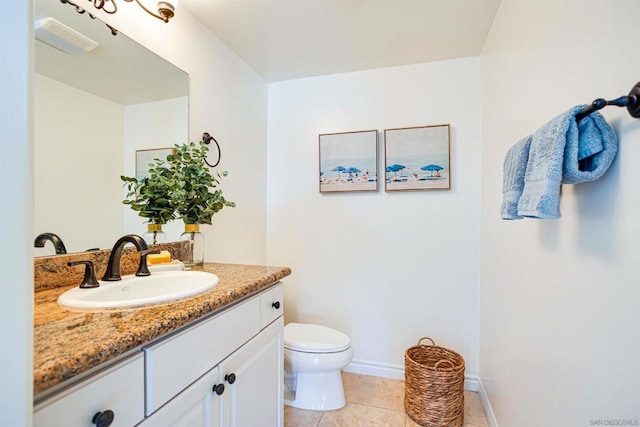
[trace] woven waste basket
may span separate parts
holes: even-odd
[[[436,427],[459,427],[463,425],[464,415],[464,377],[465,363],[463,358],[457,353],[449,349],[437,346],[431,338],[425,337],[420,339],[416,345],[408,348],[405,354],[405,387],[404,404],[406,413],[410,418],[421,426]],[[432,345],[425,345],[421,344],[423,340],[430,340]]]

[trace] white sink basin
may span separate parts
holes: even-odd
[[[118,308],[145,305],[166,302],[197,295],[215,287],[219,282],[219,278],[214,274],[197,271],[163,271],[154,273],[146,277],[124,276],[121,281],[112,282],[100,281],[100,287],[88,289],[74,288],[62,294],[58,299],[58,303],[66,308],[85,309]]]

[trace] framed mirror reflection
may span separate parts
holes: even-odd
[[[52,18],[97,43],[98,47],[81,54],[70,54],[51,44],[35,41],[34,110],[34,236],[48,232],[57,234],[63,241],[68,253],[79,252],[92,248],[110,249],[117,238],[126,233],[142,233],[145,229],[144,221],[122,203],[125,193],[119,176],[135,174],[135,151],[168,146],[188,142],[189,75],[177,67],[134,41],[121,32],[114,36],[104,23],[85,14],[78,14],[73,7],[56,1],[35,0],[35,19]],[[34,248],[35,256],[48,256],[55,253],[53,245],[45,244],[43,248]]]

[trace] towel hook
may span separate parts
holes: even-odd
[[[599,98],[595,100],[586,108],[575,116],[577,121],[578,121],[586,117],[592,113],[609,105],[613,105],[621,107],[626,107],[630,115],[635,118],[640,118],[640,81],[631,90],[628,95],[622,96],[613,100],[606,100],[602,98]]]

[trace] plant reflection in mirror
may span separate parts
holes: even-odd
[[[147,222],[155,224],[165,224],[177,218],[175,209],[171,202],[170,198],[172,182],[172,172],[167,166],[166,160],[158,159],[154,159],[153,163],[149,164],[148,175],[139,181],[134,177],[120,176],[124,182],[128,192],[123,203],[130,206],[132,210],[137,211],[140,217],[148,219]]]
[[[166,159],[155,159],[149,166],[148,175],[139,181],[134,177],[120,176],[128,192],[123,203],[138,213],[140,217],[145,218],[152,224],[164,224],[181,217],[185,224],[211,224],[213,215],[226,207],[235,207],[235,203],[225,199],[219,186],[222,178],[228,175],[226,171],[212,173],[205,163],[208,147],[201,141],[199,146],[192,142],[188,144],[175,145],[176,152],[167,156]]]

